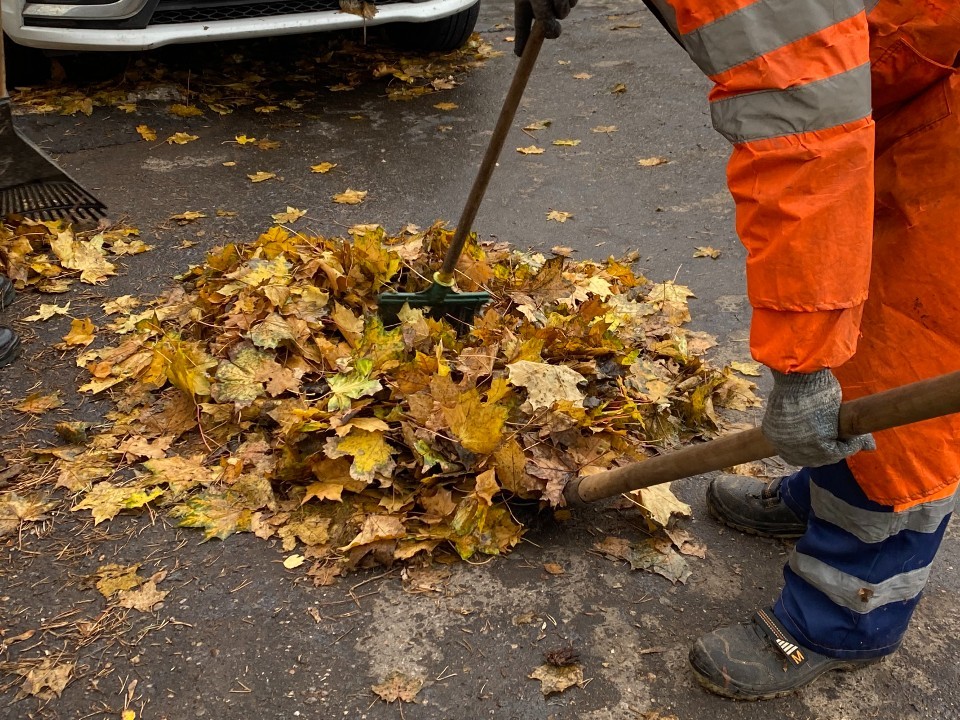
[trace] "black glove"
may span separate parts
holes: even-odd
[[[546,38],[554,39],[560,36],[561,32],[560,20],[565,18],[576,4],[578,0],[515,0],[515,55],[521,56],[530,34],[533,21],[535,20],[543,24]]]

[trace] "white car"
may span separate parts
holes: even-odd
[[[139,51],[176,43],[192,43],[338,30],[389,24],[390,35],[405,45],[425,50],[452,50],[461,46],[474,30],[481,0],[381,0],[376,3],[376,14],[369,19],[341,10],[339,0],[0,0],[3,30],[13,42],[29,47],[73,51]]]

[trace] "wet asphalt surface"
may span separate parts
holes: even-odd
[[[960,718],[960,678],[952,655],[960,625],[955,610],[960,546],[954,522],[903,648],[892,659],[853,675],[834,675],[789,698],[757,704],[732,703],[701,691],[686,665],[686,651],[698,635],[747,616],[775,598],[789,545],[727,532],[707,516],[702,497],[705,477],[675,483],[675,492],[695,509],[685,527],[708,548],[705,559],[690,558],[693,574],[684,586],[614,563],[590,550],[605,535],[639,539],[638,517],[612,502],[577,511],[564,523],[540,517],[515,553],[476,565],[442,566],[412,578],[400,568],[358,573],[325,588],[313,588],[300,570],[284,570],[280,547],[243,534],[201,545],[197,532],[177,530],[161,515],[124,518],[95,528],[75,514],[61,515],[40,534],[0,548],[0,626],[8,638],[34,628],[35,638],[10,646],[0,662],[66,652],[78,658],[77,677],[57,700],[17,699],[8,676],[0,676],[0,718],[120,718],[125,707],[148,719],[440,718],[693,720],[700,718]],[[113,218],[126,217],[156,250],[120,261],[120,275],[97,287],[79,286],[69,295],[76,315],[103,319],[100,302],[125,294],[152,296],[216,244],[255,238],[286,205],[308,209],[309,230],[337,235],[356,222],[378,222],[390,230],[443,218],[456,222],[512,72],[510,3],[485,3],[477,29],[505,55],[468,74],[457,89],[407,102],[389,102],[378,84],[343,93],[323,93],[302,112],[263,116],[246,111],[220,118],[176,118],[161,103],[132,115],[99,108],[92,117],[28,116],[19,126],[108,203]],[[717,361],[749,359],[742,250],[733,232],[732,204],[722,180],[727,146],[709,127],[703,78],[639,3],[593,2],[577,7],[560,40],[546,44],[518,115],[518,126],[550,118],[547,130],[512,134],[475,226],[481,235],[540,250],[563,244],[587,259],[639,250],[638,268],[653,280],[674,279],[694,289],[693,326],[718,336]],[[41,298],[26,293],[2,318],[24,334],[24,360],[0,375],[3,402],[38,388],[67,392],[67,404],[50,419],[24,430],[22,415],[2,408],[3,448],[53,443],[52,418],[100,421],[110,404],[79,397],[74,390],[84,373],[51,345],[67,331],[70,320],[60,317],[41,327],[17,320],[33,312]],[[64,628],[78,617],[97,619],[106,605],[85,578],[104,563],[142,563],[146,571],[167,570],[168,598],[153,614],[130,613],[80,648]],[[548,650],[572,646],[584,667],[585,685],[545,698],[530,675]],[[370,690],[395,670],[426,679],[415,704],[387,705]],[[144,122],[161,136],[192,130],[203,140],[183,147],[142,141],[133,128]],[[251,153],[230,142],[238,134],[268,136],[284,144],[270,153]],[[369,191],[360,206],[333,205],[328,197],[349,187]],[[186,210],[203,210],[210,217],[183,228],[167,219]],[[244,175],[262,169],[282,179],[253,185]],[[333,174],[311,174],[308,167],[323,160],[340,164]],[[520,156],[512,148],[534,144],[547,148],[543,155]],[[722,251],[718,260],[692,257],[702,244]],[[564,225],[546,220],[552,209],[574,213]],[[576,148],[549,145],[561,137],[582,139]],[[636,160],[657,156],[670,163],[642,168]],[[202,68],[206,50],[184,50]],[[456,111],[436,110],[437,101],[456,102]],[[563,575],[548,574],[543,563],[560,564]],[[591,128],[616,125],[616,132],[596,133]],[[218,208],[237,212],[234,217],[215,217]]]

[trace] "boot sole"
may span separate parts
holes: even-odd
[[[712,693],[730,699],[748,702],[774,699],[791,695],[808,686],[818,678],[830,672],[847,672],[859,669],[879,662],[884,659],[880,657],[867,662],[863,661],[838,664],[833,666],[814,676],[804,684],[795,688],[776,691],[768,693],[749,695],[732,691],[728,688],[715,684],[694,670],[694,675],[701,686]]]
[[[721,513],[717,507],[715,499],[709,488],[706,494],[706,504],[708,512],[713,518],[722,524],[743,533],[765,538],[791,540],[801,538],[804,531],[782,532],[765,531],[751,526],[740,524],[730,520]]]

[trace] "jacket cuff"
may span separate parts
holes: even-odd
[[[811,373],[822,369],[840,366],[852,357],[856,350],[863,308],[862,304],[848,309],[811,312],[794,312],[754,308],[752,317],[750,340],[751,352],[755,360],[781,373]]]

